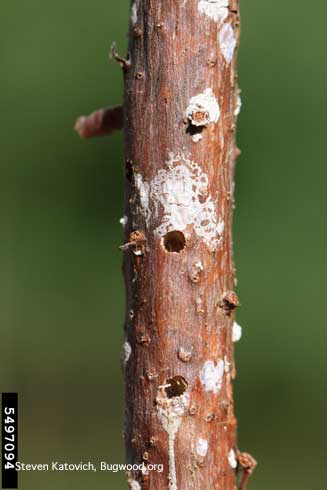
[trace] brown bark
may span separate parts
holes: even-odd
[[[223,1],[209,2],[198,0],[133,0],[129,37],[129,66],[125,73],[126,214],[125,222],[124,269],[127,293],[124,354],[126,383],[126,417],[125,438],[128,463],[164,464],[164,472],[149,471],[129,473],[129,484],[131,489],[170,490],[212,489],[235,490],[237,447],[232,384],[236,374],[233,352],[232,333],[234,310],[238,305],[235,287],[231,232],[234,162],[238,152],[235,143],[235,129],[238,99],[236,68],[236,54],[239,36],[239,0],[231,0],[228,9]]]

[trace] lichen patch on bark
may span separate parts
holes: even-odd
[[[119,221],[123,228],[125,228],[128,222],[128,218],[125,214]]]
[[[228,459],[230,466],[234,469],[238,468],[237,467],[237,462],[236,455],[234,449],[231,449],[228,454]]]
[[[217,248],[221,242],[224,227],[223,220],[217,216],[216,206],[208,188],[209,183],[207,174],[203,172],[200,166],[182,154],[172,155],[167,163],[167,169],[161,169],[151,181],[144,181],[141,174],[135,174],[135,185],[139,192],[140,204],[140,211],[144,217],[148,228],[151,222],[159,223],[154,230],[154,234],[161,238],[173,230],[184,231],[191,224],[195,232],[208,246]],[[159,208],[163,210],[161,219],[159,221]]]
[[[224,360],[219,360],[216,366],[212,360],[207,360],[204,364],[200,374],[200,379],[203,386],[206,392],[212,392],[216,394],[221,390],[223,380],[224,372]]]
[[[235,108],[234,111],[234,116],[238,116],[240,114],[242,106],[242,102],[241,97],[239,92],[237,95]]]
[[[122,359],[124,367],[125,367],[130,357],[132,352],[132,348],[129,342],[127,341],[125,341],[123,345],[122,352]]]
[[[141,490],[141,487],[139,483],[135,480],[130,478],[128,481],[129,489],[130,490]]]
[[[232,340],[233,342],[237,342],[241,339],[242,335],[242,328],[236,321],[233,323],[232,330]]]
[[[206,15],[214,21],[217,22],[222,22],[228,16],[228,12],[229,0],[200,0],[198,6],[199,12]]]
[[[200,438],[199,438],[197,442],[196,449],[197,454],[202,457],[205,457],[207,453],[208,449],[208,442],[206,439]]]
[[[228,64],[232,61],[236,45],[236,41],[233,28],[230,23],[224,24],[219,33],[219,38],[220,48],[223,55],[227,64]]]
[[[169,468],[169,472],[168,477],[170,490],[178,490],[177,482],[175,448],[175,441],[176,435],[181,425],[183,416],[186,414],[189,406],[189,395],[186,393],[180,396],[169,398],[167,396],[164,387],[159,387],[159,393],[156,400],[158,416],[164,429],[168,435]]]
[[[139,0],[133,0],[132,6],[131,9],[131,21],[133,26],[135,26],[138,20],[138,16]]]

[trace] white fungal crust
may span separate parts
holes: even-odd
[[[212,392],[218,394],[221,389],[223,380],[224,372],[224,361],[219,359],[217,367],[214,362],[209,360],[205,362],[200,373],[200,380],[203,385],[206,392]]]
[[[122,352],[122,359],[124,367],[125,367],[131,355],[132,351],[132,349],[130,343],[127,341],[125,341],[123,345]]]
[[[233,28],[230,23],[224,24],[219,33],[219,38],[220,48],[223,55],[227,64],[231,63],[236,45],[236,41]]]
[[[196,449],[197,454],[202,457],[205,457],[207,453],[208,449],[208,441],[202,438],[199,438],[197,442]]]
[[[191,124],[198,127],[205,126],[209,124],[218,122],[220,115],[220,110],[218,102],[210,87],[202,93],[198,94],[190,99],[190,101],[185,113],[185,116],[190,123]]]
[[[242,327],[236,322],[234,322],[232,328],[232,340],[233,342],[237,342],[241,339],[242,335]]]
[[[184,231],[188,225],[192,225],[195,232],[213,251],[217,249],[221,243],[224,226],[223,220],[217,217],[216,207],[208,188],[209,182],[207,174],[203,172],[198,164],[188,159],[183,155],[175,155],[171,154],[170,159],[167,163],[168,169],[161,169],[150,182],[145,182],[140,174],[135,174],[135,184],[140,196],[140,212],[144,217],[148,228],[151,220],[159,220],[159,211],[162,212],[161,224],[155,228],[154,233],[161,238],[171,231]]]
[[[178,490],[177,483],[175,452],[174,445],[177,432],[182,422],[182,419],[186,412],[189,406],[189,395],[185,393],[180,396],[168,399],[163,390],[158,396],[157,399],[158,416],[162,424],[164,429],[168,434],[169,467],[169,473],[168,477],[170,490]]]
[[[223,21],[227,18],[229,12],[228,9],[229,4],[229,0],[200,0],[198,6],[199,12],[206,15],[214,21],[219,23]]]
[[[237,462],[236,455],[234,449],[231,449],[228,454],[228,459],[230,466],[234,469],[238,468],[237,467]]]

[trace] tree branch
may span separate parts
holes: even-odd
[[[127,296],[123,351],[126,386],[125,441],[128,463],[144,462],[144,470],[134,470],[128,475],[130,489],[169,490],[220,488],[226,490],[237,488],[236,455],[237,441],[232,384],[236,374],[233,343],[235,337],[235,311],[240,302],[234,290],[236,282],[232,250],[233,183],[236,151],[235,130],[240,105],[236,69],[236,56],[240,30],[227,6],[238,12],[239,0],[219,1],[165,2],[161,0],[131,2],[128,58],[124,61],[113,49],[113,57],[124,68],[125,150],[125,191],[123,260]],[[163,464],[163,472],[150,471],[149,465]],[[249,469],[244,469],[244,490]]]
[[[123,106],[118,106],[110,108],[100,109],[87,116],[82,116],[77,119],[74,128],[81,138],[90,138],[92,137],[110,135],[115,131],[123,129]]]

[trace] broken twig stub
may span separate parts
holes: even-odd
[[[121,106],[110,108],[100,109],[87,116],[82,116],[78,118],[75,124],[75,128],[74,128],[81,138],[89,138],[97,136],[103,136],[112,134],[115,131],[121,130],[123,127],[123,107]]]

